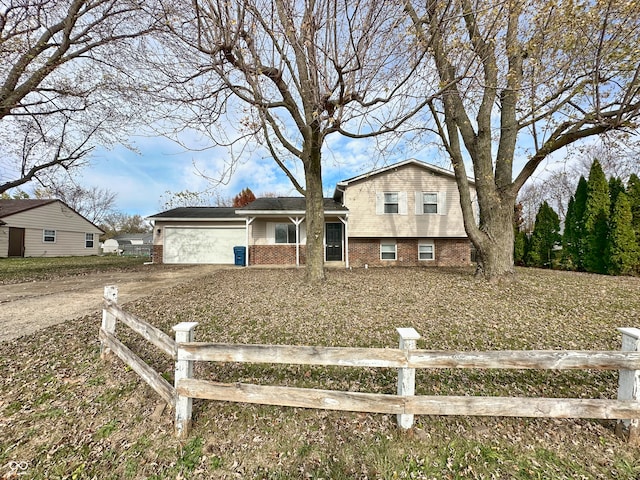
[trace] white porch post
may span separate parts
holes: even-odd
[[[289,217],[289,220],[295,225],[296,229],[296,266],[298,267],[300,264],[300,254],[299,250],[300,242],[300,224],[304,221],[304,217],[300,218],[301,217]]]
[[[251,224],[255,219],[255,217],[251,217],[251,218],[247,217],[245,221],[246,221],[246,239],[245,243],[246,247],[245,258],[245,266],[249,266],[249,237],[250,239],[249,232],[249,228]]]
[[[348,218],[346,215],[343,219],[343,217],[339,217],[344,226],[344,250],[345,268],[348,269],[349,267],[349,260],[348,227]]]

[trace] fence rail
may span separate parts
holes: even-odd
[[[619,428],[627,430],[629,441],[640,444],[640,328],[622,328],[622,351],[562,351],[556,350],[461,352],[418,350],[415,345],[420,335],[412,328],[398,328],[399,348],[368,348],[268,345],[246,345],[194,342],[195,322],[185,322],[174,326],[175,340],[147,322],[124,311],[117,303],[117,288],[106,287],[102,327],[99,334],[103,359],[111,351],[124,361],[174,408],[176,436],[187,437],[191,424],[193,398],[307,408],[391,414],[396,414],[399,426],[406,429],[413,425],[414,415],[462,415],[561,418],[618,419]],[[617,399],[537,398],[515,397],[445,396],[415,396],[415,372],[417,368],[440,369],[534,369],[556,370],[583,369],[620,371]],[[398,368],[397,395],[233,383],[221,383],[192,378],[194,361],[287,364],[323,366]],[[175,360],[175,373],[173,386],[116,338],[116,319],[122,322]]]

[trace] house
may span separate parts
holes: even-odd
[[[471,263],[471,246],[464,229],[458,191],[453,172],[411,158],[338,183],[333,198],[324,198],[325,222],[325,262],[338,262],[346,267],[399,265],[414,266],[462,266]],[[246,260],[249,265],[301,265],[306,261],[305,201],[304,197],[278,197],[274,198],[259,198],[242,208],[198,207],[178,208],[149,217],[154,223],[154,262],[177,263],[235,263],[234,247],[246,247]],[[474,181],[469,179],[470,187],[474,192]]]
[[[259,198],[235,212],[246,219],[249,265],[299,265],[305,263],[306,239],[305,219],[306,211],[305,197],[278,197],[276,198]],[[345,232],[349,211],[344,205],[332,199],[324,198],[325,227],[325,261],[330,262],[336,261],[345,262]]]
[[[464,228],[459,193],[453,172],[413,159],[409,159],[337,183],[333,199],[349,209],[348,234],[348,264],[355,267],[366,265],[445,266],[461,266],[471,264],[471,245]],[[472,194],[475,194],[475,181],[468,179]]]
[[[118,235],[112,238],[105,240],[101,246],[103,254],[121,254],[130,255],[151,256],[153,245],[153,233],[147,233],[125,234]]]
[[[42,257],[65,256],[83,256],[99,254],[99,236],[103,231],[63,202],[55,199],[0,199],[0,257]]]

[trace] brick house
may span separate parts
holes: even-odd
[[[348,208],[348,264],[352,267],[397,265],[410,266],[462,266],[471,264],[471,245],[464,228],[458,190],[453,172],[416,160],[410,159],[337,183],[333,199]],[[473,180],[469,179],[470,188],[475,192]]]
[[[471,245],[464,230],[457,186],[452,172],[416,160],[410,159],[338,183],[333,198],[324,198],[325,220],[325,262],[347,267],[380,266],[462,266],[471,264]],[[245,207],[237,209],[208,207],[195,207],[175,209],[150,217],[154,222],[154,262],[179,263],[234,263],[233,246],[245,246],[247,265],[301,265],[305,263],[305,199],[301,197],[277,197],[273,198],[259,198]],[[473,192],[474,180],[469,180]]]

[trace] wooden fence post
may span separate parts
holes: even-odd
[[[411,368],[400,368],[398,371],[397,396],[413,396],[415,393],[415,369]],[[407,351],[416,349],[416,343],[420,336],[414,328],[396,328],[400,337],[399,344],[399,348]],[[413,426],[414,418],[414,414],[398,414],[397,417],[398,426],[402,429],[408,429]]]
[[[102,329],[108,333],[114,335],[116,326],[116,317],[110,313],[103,309],[102,316]],[[118,290],[117,286],[105,286],[103,296],[106,300],[117,303],[118,297]],[[105,360],[112,351],[101,342],[100,351],[101,359]]]
[[[627,400],[640,401],[640,370],[619,370],[618,400]],[[627,436],[629,444],[640,445],[640,419],[619,420],[615,431],[622,436]],[[636,328],[617,328],[622,334],[622,351],[640,351],[640,329]]]
[[[175,432],[177,437],[183,439],[187,437],[191,428],[192,412],[192,398],[181,396],[176,391],[175,414]],[[178,352],[180,349],[180,343],[194,341],[194,330],[199,322],[183,322],[174,326],[175,336]],[[188,360],[182,360],[176,359],[174,381],[174,386],[177,390],[179,381],[183,379],[191,378],[193,374],[193,362]]]

